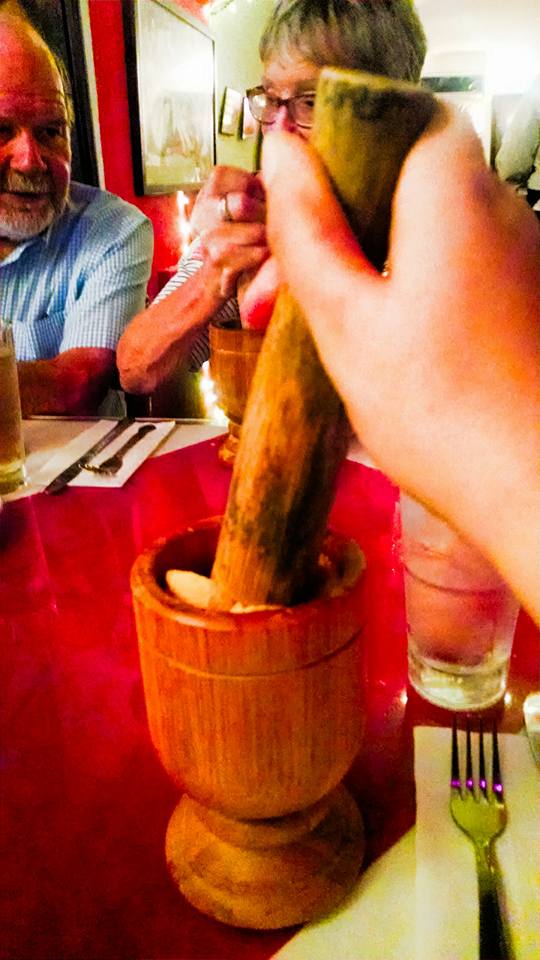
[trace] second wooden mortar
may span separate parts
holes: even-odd
[[[211,323],[209,329],[210,357],[210,372],[215,384],[219,403],[228,419],[228,437],[220,447],[219,456],[224,463],[232,465],[236,455],[244,412],[264,333],[260,330],[228,327]]]

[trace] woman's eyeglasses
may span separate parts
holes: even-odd
[[[315,92],[308,92],[289,98],[280,98],[274,97],[267,93],[262,86],[246,91],[250,109],[253,116],[257,121],[266,124],[272,123],[276,118],[279,110],[282,106],[286,106],[290,117],[299,127],[311,128],[313,124],[313,117],[315,101]]]

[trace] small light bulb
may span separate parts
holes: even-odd
[[[201,376],[200,385],[203,401],[208,419],[215,423],[225,426],[228,424],[228,419],[222,409],[219,405],[214,382],[211,377],[209,369],[209,362],[207,361],[201,366]]]

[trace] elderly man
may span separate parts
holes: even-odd
[[[153,246],[151,224],[137,209],[109,193],[70,181],[71,164],[70,131],[73,110],[59,67],[50,50],[28,22],[5,11],[0,13],[0,315],[13,323],[23,413],[86,413],[95,411],[115,378],[115,345],[125,325],[144,304]]]

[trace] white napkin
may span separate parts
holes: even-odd
[[[273,956],[281,960],[411,960],[414,956],[414,827],[400,839],[394,846],[363,873],[349,896],[333,913],[321,920],[307,925]]]
[[[417,796],[416,850],[416,960],[478,960],[478,903],[474,851],[472,844],[453,822],[449,810],[449,777],[451,734],[449,729],[419,726],[415,730],[415,773]],[[504,790],[508,813],[508,825],[496,842],[496,853],[502,874],[516,960],[536,960],[540,955],[540,779],[526,738],[522,735],[498,735]],[[465,743],[460,740],[460,755],[464,757]],[[472,739],[476,754],[476,737]],[[491,738],[485,738],[487,748]]]
[[[382,960],[478,960],[476,873],[473,848],[451,819],[449,808],[450,730],[419,727],[415,729],[415,766],[417,797],[417,824],[400,841],[364,872],[348,898],[326,919],[307,925],[273,956],[279,960]],[[538,857],[540,830],[539,779],[526,738],[522,735],[498,735],[509,820],[508,826],[497,842],[497,855],[503,874],[516,960],[536,960],[540,955],[539,877]]]
[[[175,421],[165,421],[153,424],[154,428],[144,436],[125,454],[122,467],[117,473],[111,476],[100,475],[84,469],[70,482],[69,486],[87,487],[117,488],[122,486],[142,463],[146,460],[175,427]],[[53,455],[32,477],[32,487],[44,487],[49,483],[63,470],[80,457],[109,431],[114,424],[109,420],[100,420],[93,423]],[[141,422],[136,422],[127,428],[97,456],[90,462],[100,464],[116,453],[141,426]]]

